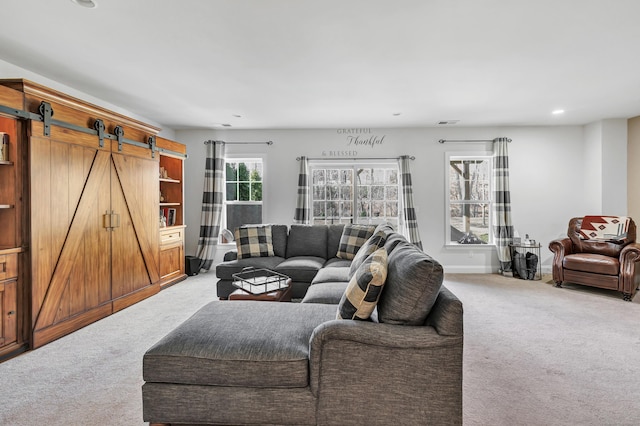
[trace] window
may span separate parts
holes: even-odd
[[[241,225],[262,223],[263,179],[263,168],[262,159],[256,158],[250,158],[248,159],[228,159],[226,162],[225,179],[226,185],[226,228],[232,231]]]
[[[448,160],[448,177],[447,181],[448,189],[448,244],[492,244],[492,238],[490,230],[491,224],[491,164],[492,158],[488,155],[463,156],[459,155],[449,155]]]
[[[377,223],[388,222],[397,228],[398,222],[398,167],[394,164],[382,165],[324,166],[311,166],[312,186],[312,219],[314,224],[349,223],[379,224]]]

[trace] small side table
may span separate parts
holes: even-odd
[[[540,253],[541,246],[538,242],[534,244],[509,244],[512,266],[513,276],[517,278],[533,280],[542,280],[541,261],[541,251]],[[524,275],[526,276],[522,276],[517,272],[515,263],[516,261],[516,253],[522,254],[526,265]]]
[[[252,300],[263,301],[286,302],[290,302],[292,298],[292,291],[291,282],[290,278],[288,284],[286,288],[267,293],[257,294],[252,294],[240,289],[235,290],[234,292],[229,295],[229,300]]]

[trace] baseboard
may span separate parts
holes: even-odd
[[[451,266],[443,265],[444,273],[477,273],[482,274],[495,273],[498,271],[493,269],[493,268],[489,266],[475,265],[453,265]]]
[[[450,265],[452,266],[443,265],[444,273],[465,273],[484,274],[497,273],[497,266],[495,269],[491,266],[475,265]],[[551,267],[546,267],[543,264],[542,269],[542,275],[551,274]]]

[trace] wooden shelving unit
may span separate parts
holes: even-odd
[[[24,236],[26,231],[22,220],[25,209],[24,203],[25,197],[23,181],[24,149],[20,143],[23,128],[18,120],[14,118],[0,115],[0,132],[7,133],[8,151],[9,158],[0,162],[0,361],[27,350],[28,346],[28,312],[24,306],[27,295],[27,291]],[[11,102],[13,92],[6,89],[0,88],[0,104]]]
[[[165,217],[164,222],[160,219],[160,266],[161,286],[166,287],[186,279],[184,253],[184,213],[183,209],[184,197],[183,173],[184,157],[173,155],[160,151],[159,164],[160,215]],[[187,153],[184,145],[162,138],[157,138],[156,143],[159,148],[178,153]]]

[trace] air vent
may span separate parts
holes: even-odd
[[[452,125],[456,124],[461,120],[447,120],[445,121],[440,121],[436,124],[441,125]]]

